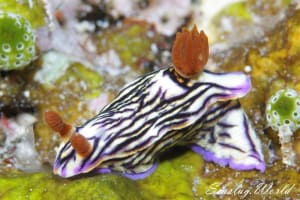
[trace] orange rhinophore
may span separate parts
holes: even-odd
[[[45,120],[49,127],[56,132],[58,132],[62,138],[67,139],[68,139],[69,136],[71,132],[72,126],[69,125],[63,122],[63,121],[59,115],[59,114],[53,111],[46,111],[44,115]]]
[[[173,45],[172,54],[173,63],[175,67],[175,71],[180,75],[186,78],[192,78],[197,76],[202,70],[206,64],[208,60],[209,52],[208,39],[204,32],[202,31],[199,33],[195,24],[192,31],[188,31],[185,27],[181,32],[177,32],[175,41]]]
[[[87,157],[91,152],[92,151],[92,147],[91,145],[85,137],[77,133],[75,133],[71,136],[70,141],[71,145],[72,145],[76,152],[78,154],[83,157]]]

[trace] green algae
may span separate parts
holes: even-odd
[[[56,177],[48,173],[37,173],[35,174],[13,174],[0,176],[0,198],[4,200],[7,199],[17,199],[15,200],[29,199],[33,200],[46,199],[52,200],[59,199],[63,200],[76,199],[92,199],[115,200],[120,200],[127,199],[138,200],[142,199],[140,192],[136,188],[136,183],[128,180],[122,177],[112,175],[108,176],[105,175],[85,178],[81,179],[71,179],[69,180]]]
[[[137,181],[133,181],[120,176],[111,174],[107,175],[81,176],[80,178],[66,179],[60,178],[49,173],[19,174],[0,175],[0,195],[1,199],[65,199],[134,199],[180,199],[184,200],[197,199],[239,199],[243,198],[252,199],[263,198],[281,199],[285,197],[297,196],[300,191],[298,185],[297,172],[279,165],[275,165],[272,169],[268,169],[266,173],[261,174],[254,171],[246,172],[235,172],[230,169],[217,167],[212,164],[208,164],[209,172],[203,175],[203,162],[198,154],[191,152],[186,152],[175,158],[167,161],[162,161],[155,172],[150,176],[143,180]],[[286,173],[290,174],[287,178]]]
[[[77,178],[66,179],[55,176],[50,173],[36,173],[32,174],[14,173],[6,175],[0,175],[0,199],[41,199],[39,198],[47,199],[108,199],[112,200],[125,199],[176,199],[189,200],[204,194],[203,189],[207,187],[206,183],[211,181],[203,180],[200,176],[201,169],[203,165],[203,161],[200,156],[187,149],[178,148],[176,153],[181,156],[176,156],[168,154],[164,156],[166,160],[162,161],[155,172],[150,176],[143,180],[137,181],[133,181],[118,175],[111,174],[105,175],[81,176]],[[194,185],[195,179],[201,180],[198,184]],[[194,186],[195,194],[193,194],[193,184]],[[172,159],[168,159],[171,155]],[[200,192],[197,191],[198,187]],[[180,153],[177,151],[183,151]]]
[[[198,174],[203,166],[203,161],[200,156],[188,149],[178,148],[177,150],[170,152],[163,157],[166,159],[159,163],[157,170],[150,176],[144,180],[138,181],[138,182],[142,190],[147,192],[145,196],[146,199],[151,199],[154,195],[158,199],[189,199],[193,199],[194,195],[192,189],[195,178],[201,179]],[[169,188],[175,188],[172,190]]]

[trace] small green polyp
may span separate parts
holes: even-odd
[[[274,96],[271,97],[267,103],[267,105],[266,114],[268,123],[274,130],[278,130],[280,126],[287,125],[289,126],[292,131],[294,131],[298,128],[300,127],[300,98],[297,93],[297,92],[291,89],[284,89],[286,90],[281,90],[277,92]]]
[[[18,69],[22,68],[26,66],[34,59],[35,53],[35,43],[36,39],[31,26],[29,22],[24,18],[16,14],[8,13],[3,13],[3,11],[0,15],[0,70],[9,70]]]

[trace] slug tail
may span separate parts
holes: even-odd
[[[205,160],[214,162],[222,166],[228,165],[230,168],[238,170],[251,170],[255,169],[264,172],[265,168],[264,156],[263,156],[261,143],[253,128],[238,101],[233,101],[221,112],[217,115],[223,116],[214,125],[207,127],[203,127],[198,135],[194,139],[194,145],[192,145],[192,150],[202,155]],[[207,119],[208,122],[211,119]]]

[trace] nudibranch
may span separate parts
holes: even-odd
[[[208,41],[204,32],[199,33],[195,26],[191,32],[185,29],[176,35],[176,39],[172,51],[174,67],[164,68],[145,75],[126,85],[111,103],[104,107],[97,115],[80,126],[76,128],[64,123],[58,114],[52,111],[45,112],[45,120],[51,128],[62,136],[63,140],[58,150],[54,164],[54,173],[64,177],[71,177],[83,173],[94,171],[101,173],[119,173],[131,179],[140,179],[146,177],[154,171],[157,165],[159,155],[166,150],[177,145],[188,145],[196,152],[202,155],[205,160],[214,162],[222,166],[227,166],[239,170],[249,170],[256,169],[262,172],[265,170],[265,166],[261,143],[238,100],[247,94],[251,88],[250,78],[241,72],[227,73],[214,73],[203,69],[208,59]]]

